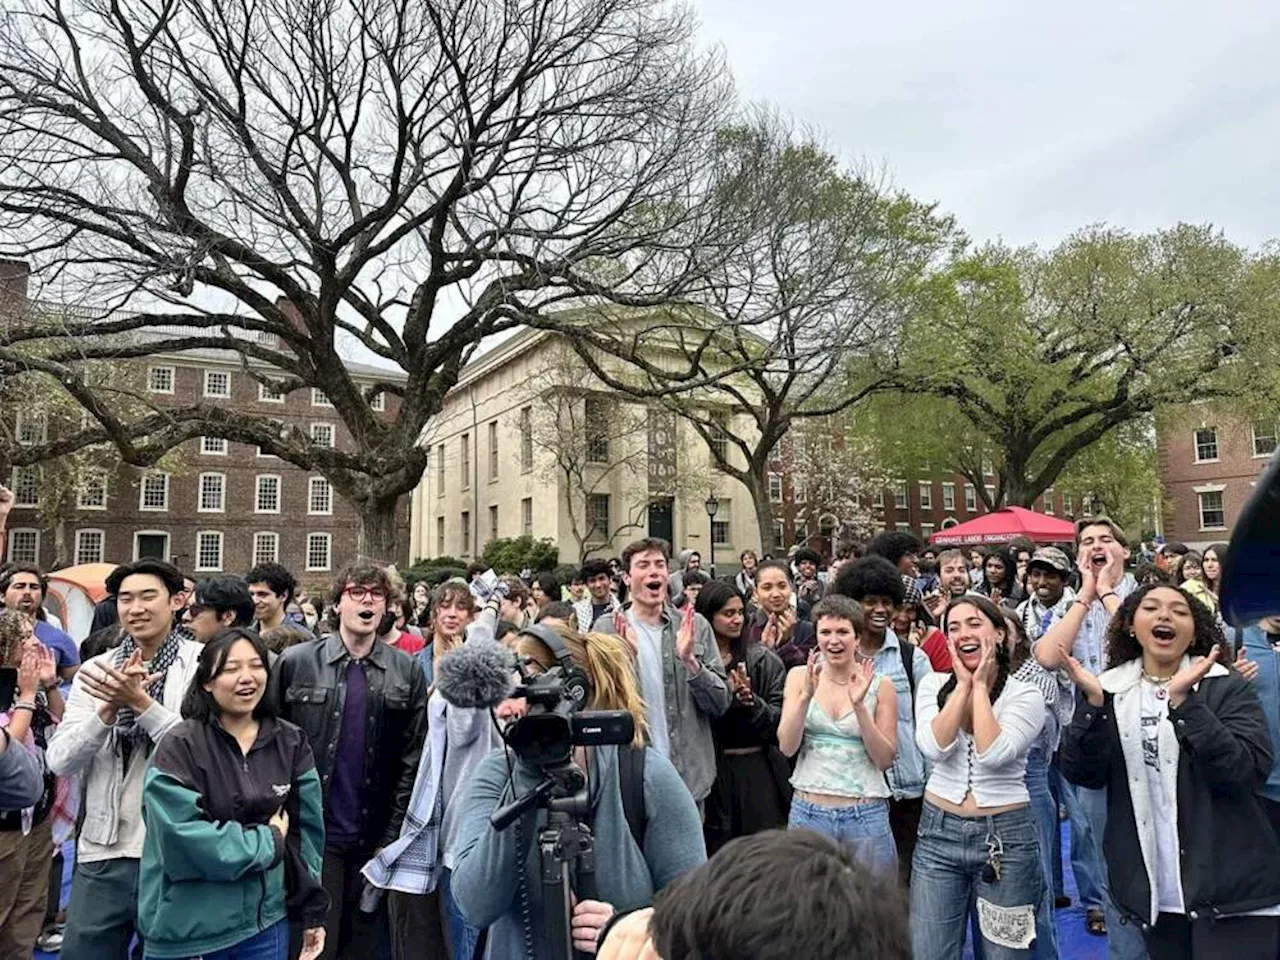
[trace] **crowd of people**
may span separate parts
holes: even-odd
[[[68,960],[202,957],[206,960],[560,958],[538,837],[547,813],[535,805],[498,830],[493,814],[539,788],[546,772],[503,741],[530,706],[517,695],[480,707],[444,695],[451,654],[501,643],[527,678],[555,669],[581,706],[631,715],[631,743],[573,748],[585,780],[595,858],[567,917],[575,949],[620,958],[817,957],[959,958],[967,940],[979,958],[1055,957],[1064,861],[1073,869],[1089,932],[1106,937],[1111,958],[1280,956],[1280,769],[1272,745],[1280,734],[1280,620],[1227,632],[1216,603],[1225,546],[1198,554],[1170,543],[1145,562],[1111,519],[1082,520],[1075,544],[934,551],[906,532],[887,532],[829,562],[806,546],[776,558],[745,552],[733,578],[717,579],[693,550],[674,560],[664,540],[637,539],[615,559],[589,559],[567,585],[546,574],[501,577],[478,567],[438,585],[406,584],[392,565],[363,560],[340,572],[324,597],[303,597],[291,572],[275,563],[192,582],[170,564],[147,558],[115,567],[92,632],[76,644],[45,611],[43,572],[21,563],[0,573],[0,958],[53,949]],[[75,839],[70,901],[60,913],[63,844]],[[1071,820],[1070,851],[1060,849],[1060,811]]]

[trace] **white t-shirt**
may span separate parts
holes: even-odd
[[[1141,724],[1143,761],[1146,785],[1154,820],[1156,847],[1156,875],[1154,879],[1159,913],[1185,913],[1178,876],[1179,865],[1177,825],[1173,813],[1173,797],[1167,797],[1160,764],[1159,735],[1162,726],[1168,722],[1168,701],[1166,688],[1143,679],[1141,683],[1142,697]]]
[[[646,703],[649,732],[649,747],[666,757],[670,757],[669,733],[666,715],[664,674],[662,645],[663,639],[663,625],[652,626],[638,621],[630,612],[627,618],[638,639],[638,675],[642,695]]]

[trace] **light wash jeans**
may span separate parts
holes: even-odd
[[[1122,921],[1122,916],[1107,892],[1106,879],[1107,875],[1102,846],[1107,817],[1107,797],[1105,789],[1090,789],[1064,782],[1064,792],[1072,794],[1088,822],[1088,835],[1093,845],[1093,855],[1100,868],[1098,874],[1102,882],[1103,903],[1107,928],[1108,954],[1109,960],[1146,960],[1147,952],[1145,941],[1140,929],[1132,923]],[[1072,820],[1073,861],[1075,856],[1075,821]]]
[[[1059,955],[1054,918],[1053,895],[1053,852],[1057,845],[1059,825],[1057,804],[1052,795],[1049,783],[1049,760],[1042,751],[1032,748],[1027,755],[1025,780],[1031,799],[1031,811],[1035,821],[1041,864],[1045,880],[1044,892],[1036,910],[1036,937],[1033,954],[1038,960],[1057,960]]]
[[[857,803],[842,807],[828,807],[806,802],[797,796],[792,800],[788,826],[794,829],[809,829],[823,834],[845,846],[857,861],[884,875],[892,875],[897,873],[897,854],[889,820],[888,800]]]
[[[989,817],[959,817],[945,812],[925,801],[914,858],[910,894],[910,918],[914,960],[955,960],[962,955],[967,921],[979,898],[996,908],[1022,908],[1022,915],[1034,926],[1034,910],[1043,898],[1046,882],[1042,867],[1034,817],[1027,807]],[[1033,948],[1021,949],[984,937],[980,949],[985,960],[1031,960]],[[981,878],[988,860],[988,838],[998,838],[1003,849],[1000,878],[991,884]]]
[[[1081,794],[1088,791],[1063,779],[1061,783],[1063,804],[1066,808],[1071,830],[1070,861],[1078,892],[1080,906],[1087,909],[1102,907],[1105,895],[1105,871],[1100,852],[1101,846],[1101,836],[1094,838],[1092,820]]]

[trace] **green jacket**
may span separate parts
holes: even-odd
[[[190,957],[224,949],[250,938],[286,917],[285,865],[286,841],[267,821],[284,805],[289,817],[289,846],[315,882],[320,878],[324,841],[320,783],[307,740],[297,726],[266,717],[247,756],[219,723],[187,720],[174,727],[156,749],[144,780],[143,811],[146,830],[139,880],[139,928],[145,940],[148,958]],[[324,916],[301,917],[306,926],[320,925]]]

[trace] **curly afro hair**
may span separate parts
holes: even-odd
[[[1207,656],[1214,646],[1219,646],[1219,662],[1226,666],[1231,666],[1233,658],[1225,637],[1215,617],[1204,604],[1181,587],[1168,584],[1155,583],[1140,587],[1125,598],[1111,621],[1106,638],[1107,667],[1111,668],[1142,657],[1143,650],[1133,631],[1135,614],[1143,599],[1154,590],[1174,590],[1184,597],[1191,611],[1195,629],[1193,640],[1187,651],[1190,656]]]
[[[849,563],[842,567],[835,581],[834,593],[862,602],[868,596],[883,596],[891,598],[896,606],[901,606],[905,596],[905,587],[902,576],[892,562],[880,556],[869,555]]]

